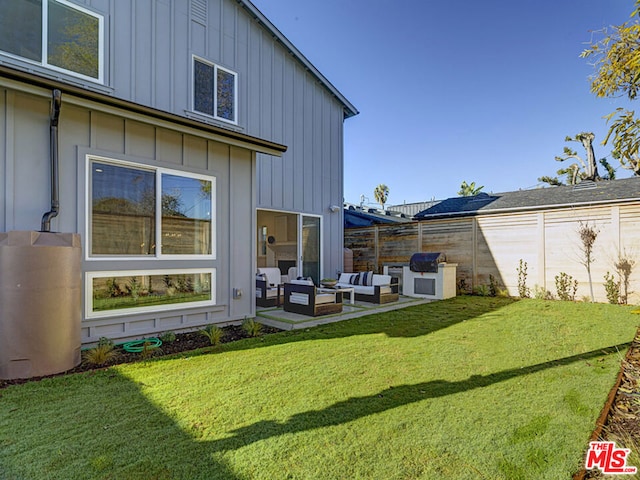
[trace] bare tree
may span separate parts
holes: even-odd
[[[557,162],[564,162],[568,160],[574,160],[575,162],[557,171],[557,175],[562,176],[566,176],[566,185],[574,185],[583,180],[588,180],[597,181],[602,179],[598,172],[597,164],[593,147],[594,134],[590,132],[583,132],[572,137],[566,136],[565,142],[577,142],[581,143],[585,150],[585,159],[579,156],[577,152],[566,146],[564,147],[562,155],[554,157]],[[537,180],[547,183],[551,185],[565,185],[558,177],[543,176]],[[601,159],[600,163],[611,172],[605,163]]]

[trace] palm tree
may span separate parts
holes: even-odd
[[[384,184],[379,184],[374,190],[374,197],[377,202],[381,204],[383,210],[389,194],[389,187]]]
[[[460,189],[458,193],[459,196],[473,196],[478,194],[485,187],[483,186],[476,187],[475,182],[471,182],[469,185],[465,180],[461,184]]]

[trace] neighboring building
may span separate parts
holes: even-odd
[[[512,213],[556,209],[575,208],[585,206],[590,207],[635,201],[640,198],[640,177],[601,182],[584,181],[576,185],[533,189],[491,194],[482,192],[473,196],[461,196],[448,198],[414,215],[414,220],[420,220],[504,213]]]
[[[344,228],[355,228],[381,224],[386,224],[408,222],[413,221],[404,214],[387,210],[383,210],[344,203]]]
[[[527,264],[526,281],[532,295],[543,295],[546,290],[556,295],[556,277],[564,272],[578,281],[577,300],[591,295],[579,231],[585,224],[599,231],[593,247],[591,274],[596,301],[606,302],[605,277],[609,271],[618,281],[617,264],[624,257],[634,265],[630,280],[629,303],[637,303],[640,298],[640,275],[636,270],[640,260],[636,246],[640,241],[640,177],[633,177],[614,181],[582,182],[575,186],[564,186],[490,194],[482,193],[474,196],[449,198],[415,215],[413,223],[396,225],[376,225],[348,230],[345,235],[345,246],[353,252],[354,272],[408,265],[413,252],[438,252],[444,254],[448,262],[457,264],[458,288],[465,290],[492,283],[508,290],[511,295],[517,296],[522,278],[517,274],[522,262]]]
[[[343,218],[328,207],[343,204],[343,120],[359,112],[248,0],[157,0],[149,2],[130,0],[50,0],[43,2],[16,0],[0,5],[0,231],[39,230],[42,214],[50,209],[50,108],[54,88],[63,92],[58,128],[60,212],[51,222],[51,231],[81,233],[83,250],[83,306],[82,341],[88,343],[101,337],[126,338],[175,329],[188,329],[211,323],[226,323],[255,315],[255,269],[268,262],[291,261],[308,275],[320,278],[342,268]],[[286,254],[269,256],[262,236],[287,245]],[[123,301],[134,295],[138,301],[134,306]]]
[[[429,208],[433,206],[439,202],[439,200],[433,200],[429,201],[410,203],[406,203],[398,205],[391,205],[386,208],[390,211],[401,213],[409,217],[412,217],[418,213]]]

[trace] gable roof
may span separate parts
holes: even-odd
[[[326,77],[291,43],[260,11],[250,0],[237,0],[239,4],[247,10],[253,18],[265,27],[284,48],[300,61],[305,68],[336,98],[341,102],[344,108],[345,119],[357,115],[359,112],[354,105],[350,103]]]
[[[460,216],[467,216],[514,211],[520,211],[595,205],[605,203],[618,203],[633,200],[640,200],[640,176],[619,180],[594,182],[584,181],[574,186],[563,186],[489,194],[483,192],[474,196],[449,198],[415,215],[414,220]]]

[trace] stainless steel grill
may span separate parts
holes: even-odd
[[[411,256],[409,268],[414,272],[423,272],[436,273],[438,270],[438,265],[441,263],[446,262],[446,256],[439,252],[422,252],[420,253],[416,253]]]

